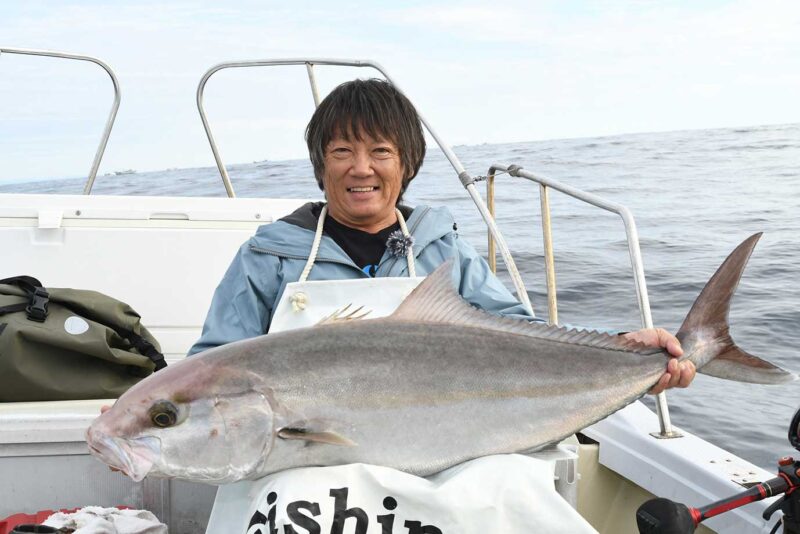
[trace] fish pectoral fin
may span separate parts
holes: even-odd
[[[281,428],[276,435],[283,439],[298,440],[335,445],[352,447],[357,445],[355,442],[335,432],[329,431],[312,431],[301,428]]]

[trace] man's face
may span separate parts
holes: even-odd
[[[396,222],[395,206],[400,195],[403,176],[403,168],[398,147],[391,141],[381,138],[373,138],[362,132],[362,140],[357,140],[354,135],[350,135],[350,141],[340,137],[336,137],[330,141],[325,150],[325,168],[323,178],[323,183],[328,205],[329,214],[339,222],[347,226],[371,233],[375,233]]]

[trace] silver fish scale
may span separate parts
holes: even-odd
[[[257,476],[291,467],[362,462],[393,467],[423,476],[481,455],[537,449],[574,432],[643,395],[664,371],[664,354],[646,354],[578,345],[456,325],[437,325],[374,319],[354,324],[315,327],[314,336],[303,330],[272,335],[240,343],[242,351],[229,351],[214,364],[243,366],[263,378],[276,413],[276,427],[302,428],[319,432],[335,432],[358,444],[354,447],[278,439]],[[399,347],[389,353],[386,347]]]

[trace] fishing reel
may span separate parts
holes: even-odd
[[[779,495],[784,495],[763,512],[763,518],[768,521],[774,513],[780,509],[784,515],[769,534],[775,534],[782,525],[784,534],[800,534],[800,491],[796,491],[800,486],[800,461],[788,456],[779,459],[777,477],[758,484],[745,491],[702,507],[695,508],[663,498],[653,499],[640,506],[636,513],[637,523],[640,534],[692,534],[697,527],[704,520],[753,502]],[[800,408],[791,420],[788,436],[789,441],[796,450],[800,451]]]

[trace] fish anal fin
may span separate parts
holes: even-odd
[[[277,434],[279,438],[290,440],[296,440],[333,445],[353,447],[357,444],[349,439],[333,431],[312,431],[302,428],[281,428]]]
[[[797,375],[767,361],[747,353],[732,343],[727,349],[700,369],[699,372],[720,378],[745,382],[768,384],[781,384],[790,382],[797,379]]]

